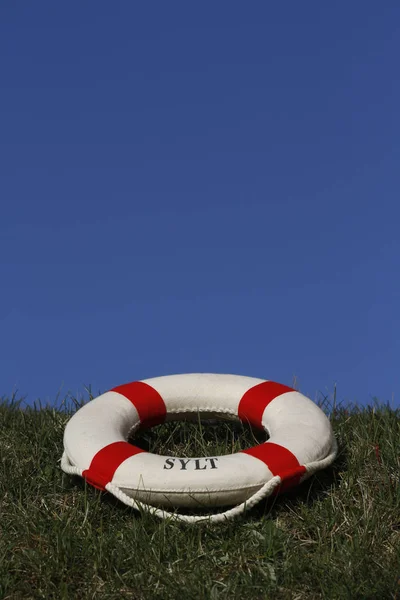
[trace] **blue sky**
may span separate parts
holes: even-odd
[[[169,2],[7,2],[0,3],[1,94],[0,101],[0,396],[17,390],[29,400],[55,401],[57,392],[79,394],[91,383],[94,393],[133,380],[173,373],[205,371],[250,375],[291,384],[296,375],[301,391],[314,398],[319,391],[330,394],[336,381],[339,400],[366,403],[376,397],[400,405],[400,237],[399,233],[400,145],[400,7],[397,2],[309,3]]]

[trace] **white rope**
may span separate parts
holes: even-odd
[[[61,460],[61,467],[64,472],[71,475],[75,475],[82,476],[82,474],[83,470],[73,465],[72,464],[69,459],[69,458],[64,450]]]
[[[282,482],[280,476],[275,476],[264,485],[246,501],[228,510],[221,513],[196,516],[197,515],[183,515],[177,512],[169,512],[135,500],[126,494],[119,488],[110,482],[105,486],[107,490],[125,504],[139,511],[143,509],[153,515],[161,519],[170,519],[191,524],[208,522],[214,524],[232,520],[246,511],[250,509],[263,499],[269,496],[277,486]]]

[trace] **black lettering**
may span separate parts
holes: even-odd
[[[187,460],[181,459],[179,459],[180,462],[182,466],[181,465],[181,470],[187,470],[186,467],[187,465],[190,461],[190,459],[185,459]]]
[[[205,470],[207,467],[207,465],[203,465],[205,466],[201,468],[200,465],[200,460],[202,459],[195,459],[195,470]]]
[[[163,469],[167,469],[168,470],[173,468],[174,466],[174,464],[175,458],[167,458],[163,467]]]
[[[218,461],[218,458],[208,458],[204,459],[210,461],[211,467],[211,469],[215,469],[217,468],[217,464],[216,466],[215,461]]]

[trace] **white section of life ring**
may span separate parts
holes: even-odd
[[[127,504],[137,509],[144,505],[158,516],[165,517],[171,514],[158,507],[173,506],[194,507],[240,505],[223,513],[206,516],[178,515],[179,519],[188,522],[209,520],[216,522],[236,516],[273,492],[277,487],[299,483],[316,471],[329,465],[336,457],[336,444],[329,420],[312,401],[296,391],[276,383],[244,376],[200,373],[196,374],[172,375],[144,380],[116,388],[89,402],[76,412],[67,424],[64,435],[64,452],[61,465],[65,472],[82,476],[93,485],[107,490]],[[264,427],[270,436],[267,442],[253,448],[230,455],[184,459],[178,457],[162,456],[141,451],[126,443],[129,434],[140,426],[189,416],[194,413],[218,414],[249,421],[254,425]]]

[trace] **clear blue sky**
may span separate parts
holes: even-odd
[[[129,381],[166,374],[201,371],[245,374],[291,384],[295,374],[302,391],[314,398],[318,389],[329,393],[337,381],[339,400],[367,403],[374,397],[400,404],[400,76],[400,6],[398,2],[159,2],[41,2],[3,0],[0,4],[1,91],[0,96],[0,396],[17,389],[30,400],[54,401],[58,390],[78,394],[90,383],[95,392]]]

